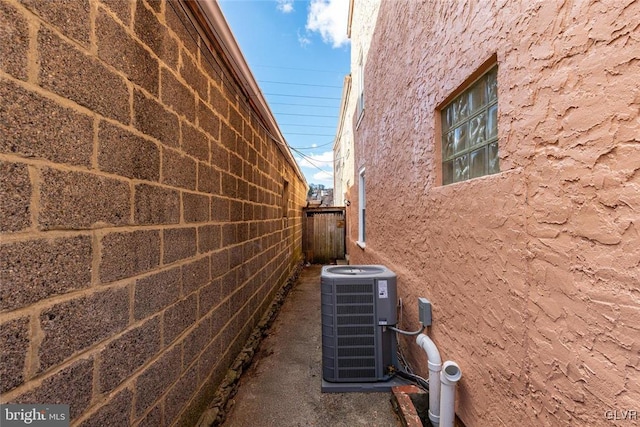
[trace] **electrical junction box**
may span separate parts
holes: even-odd
[[[432,325],[432,319],[431,304],[429,300],[425,298],[422,297],[418,298],[419,312],[419,320],[424,327]]]
[[[324,266],[321,273],[322,357],[323,380],[333,383],[347,382],[358,383],[385,381],[389,379],[387,369],[390,365],[397,366],[397,346],[395,333],[385,326],[397,324],[397,289],[396,274],[384,266],[376,265],[349,265],[345,266]]]

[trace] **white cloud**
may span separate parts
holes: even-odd
[[[338,48],[348,43],[347,32],[348,8],[349,1],[344,0],[311,0],[307,20],[306,29],[310,31],[315,31],[319,33],[325,43],[331,44],[333,48]]]
[[[278,10],[286,14],[290,13],[294,11],[294,7],[293,6],[294,0],[276,0],[277,2],[277,6],[276,6]]]
[[[298,38],[298,41],[301,47],[305,47],[312,43],[311,39],[305,34],[305,35],[300,34],[300,33],[299,29],[297,34]]]
[[[320,154],[313,154],[305,155],[305,157],[298,157],[297,160],[299,165],[303,167],[320,168],[320,169],[331,170],[333,169],[333,151],[328,151]]]

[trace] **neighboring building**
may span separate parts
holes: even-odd
[[[587,2],[467,1],[428,2],[404,1],[355,1],[351,34],[353,87],[349,99],[364,99],[364,115],[348,114],[339,129],[352,128],[355,148],[353,188],[343,190],[351,202],[348,212],[348,249],[351,264],[384,264],[398,273],[404,330],[417,327],[417,297],[428,297],[433,305],[433,325],[429,331],[444,359],[456,360],[464,373],[458,387],[457,414],[467,426],[522,425],[526,426],[601,425],[639,410],[640,394],[640,168],[639,1],[592,3]],[[425,374],[427,365],[424,354],[410,338],[401,343],[415,367]],[[355,31],[358,26],[372,25],[372,35]],[[378,8],[375,22],[366,21],[367,11]],[[364,93],[360,96],[356,81],[364,81]],[[361,62],[364,68],[363,78],[356,75]]]
[[[364,81],[365,77],[364,73],[371,40],[374,30],[380,5],[380,1],[363,1],[355,2],[351,0],[349,7],[348,35],[351,39],[351,72],[344,80],[339,119],[334,146],[334,206],[346,206],[347,212],[352,213],[356,205],[351,206],[353,201],[357,201],[358,195],[353,189],[357,179],[355,165],[354,131],[359,125],[364,115],[365,108]],[[357,229],[358,221],[353,219],[346,222],[347,235]],[[347,251],[347,259],[350,251]]]
[[[194,425],[251,332],[279,290],[302,262],[302,209],[306,204],[306,184],[216,2],[78,0],[66,2],[0,0],[0,315],[0,390],[2,402],[69,404],[73,425]]]

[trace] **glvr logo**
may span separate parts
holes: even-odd
[[[9,427],[29,425],[47,427],[67,427],[69,424],[69,405],[58,405],[34,404],[30,405],[20,404],[3,404],[0,418],[0,424],[3,427]]]

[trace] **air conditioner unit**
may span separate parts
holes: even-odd
[[[389,366],[397,366],[396,350],[397,346],[395,333],[385,326],[397,324],[397,298],[396,275],[386,267],[379,265],[348,265],[344,266],[324,266],[321,273],[322,358],[323,380],[332,383],[364,383],[385,381],[390,379]],[[323,392],[327,390],[323,381]]]

